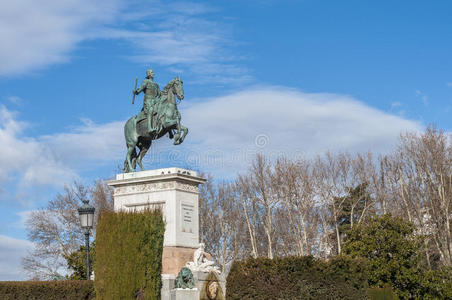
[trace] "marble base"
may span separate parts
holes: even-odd
[[[162,274],[162,279],[161,300],[199,299],[204,300],[212,300],[210,299],[207,291],[212,281],[218,282],[219,288],[217,294],[214,300],[224,300],[226,292],[226,283],[225,279],[223,275],[213,275],[209,273],[201,272],[193,272],[196,288],[194,289],[175,289],[175,278],[177,277],[169,274]],[[196,297],[194,298],[188,298],[190,297]]]
[[[125,210],[126,211],[139,211],[145,209],[161,209],[166,225],[165,229],[164,242],[164,247],[183,247],[196,249],[199,245],[199,231],[198,198],[199,192],[198,185],[204,183],[205,179],[199,177],[195,171],[178,168],[166,168],[160,169],[129,173],[118,174],[115,180],[108,181],[107,184],[114,187],[114,207],[115,211]]]
[[[171,300],[171,291],[174,289],[175,279],[177,277],[170,274],[162,274],[162,281],[161,296],[161,300]]]
[[[194,289],[173,289],[171,292],[171,300],[199,300],[199,292],[196,288]]]

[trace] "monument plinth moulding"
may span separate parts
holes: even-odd
[[[178,168],[166,168],[129,173],[116,174],[116,180],[109,181],[108,185],[114,187],[114,211],[139,211],[145,209],[161,209],[166,225],[165,229],[162,268],[162,274],[177,275],[187,262],[192,260],[194,252],[199,246],[199,217],[198,212],[199,184],[205,183],[205,179],[199,177],[195,171]]]

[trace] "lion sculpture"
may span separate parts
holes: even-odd
[[[186,267],[183,267],[177,276],[175,280],[175,288],[189,289],[193,289],[195,286],[194,278],[192,273],[190,269]]]

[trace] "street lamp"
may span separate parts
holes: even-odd
[[[91,279],[90,278],[90,271],[89,250],[89,237],[90,231],[93,227],[94,216],[95,208],[91,206],[88,204],[89,200],[81,200],[84,204],[78,209],[80,220],[81,226],[84,231],[85,235],[85,239],[87,254],[87,280]]]

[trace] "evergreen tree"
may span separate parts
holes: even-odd
[[[419,267],[420,263],[420,251],[423,245],[421,237],[414,235],[415,229],[414,225],[399,218],[394,218],[389,215],[382,215],[384,216],[375,217],[367,224],[360,224],[347,232],[347,236],[343,246],[343,253],[350,256],[364,258],[368,260],[369,273],[369,286],[374,287],[380,287],[391,286],[401,299],[407,299],[418,298],[420,293],[423,270]]]
[[[72,272],[72,274],[68,276],[68,279],[75,280],[83,280],[87,279],[86,276],[86,246],[80,246],[80,248],[69,255],[62,255],[66,259],[68,270]],[[90,246],[90,262],[91,270],[94,271],[95,261],[95,241]]]

